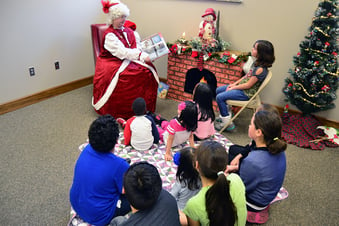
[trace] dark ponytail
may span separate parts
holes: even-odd
[[[279,115],[273,112],[262,110],[263,111],[258,111],[255,115],[254,120],[254,124],[256,128],[261,130],[264,136],[264,140],[268,149],[271,154],[277,154],[286,150],[287,145],[285,141],[281,138],[282,123],[281,119]]]
[[[234,225],[237,217],[236,209],[232,200],[229,192],[230,188],[229,183],[226,177],[223,172],[225,171],[228,160],[228,156],[226,151],[224,147],[219,143],[215,141],[205,141],[197,148],[196,153],[196,159],[199,165],[199,171],[201,175],[216,182],[210,187],[206,193],[206,209],[211,226],[224,225]]]
[[[221,225],[226,226],[231,226],[235,224],[236,218],[236,209],[231,198],[229,188],[229,182],[226,177],[222,172],[218,177],[214,185],[210,187],[206,194],[206,208],[208,216],[210,222],[210,226],[217,226]]]

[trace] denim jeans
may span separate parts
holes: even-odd
[[[229,116],[228,109],[226,102],[228,100],[237,100],[244,101],[249,100],[248,96],[245,94],[243,90],[232,90],[226,91],[228,85],[223,86],[219,87],[216,90],[216,101],[218,105],[221,117]]]

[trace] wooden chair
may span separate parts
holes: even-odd
[[[245,108],[251,108],[255,113],[256,109],[261,105],[260,95],[259,97],[260,92],[264,89],[271,79],[272,77],[272,73],[270,70],[265,79],[260,86],[258,90],[248,101],[228,100],[227,101],[227,105],[232,106],[236,106],[241,107],[239,110],[231,119],[219,132],[220,133],[222,133],[238,116]]]

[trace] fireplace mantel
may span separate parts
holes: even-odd
[[[198,59],[194,58],[189,55],[185,54],[179,55],[171,55],[171,53],[168,57],[167,84],[170,86],[168,91],[167,98],[179,101],[189,100],[192,99],[192,94],[184,92],[184,89],[186,73],[189,69],[198,67]],[[240,65],[233,65],[221,63],[216,59],[211,59],[213,60],[205,61],[203,67],[207,69],[215,74],[218,86],[219,86],[231,83],[239,79],[241,76],[242,69]]]

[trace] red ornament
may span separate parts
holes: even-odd
[[[222,54],[225,56],[230,56],[230,52],[228,51],[226,51]]]
[[[314,67],[315,66],[319,65],[319,61],[315,61],[314,63]]]
[[[332,55],[337,56],[337,53],[336,52],[332,52]]]
[[[293,85],[294,84],[290,83],[289,82],[288,87],[292,87]]]
[[[287,103],[284,107],[284,113],[288,113],[289,105]]]
[[[302,54],[299,52],[298,51],[297,56],[300,56]]]
[[[321,89],[325,92],[329,91],[330,89],[330,87],[328,85],[324,85]]]
[[[330,44],[329,42],[325,42],[325,45],[326,47],[331,45]]]
[[[191,57],[196,58],[198,56],[198,52],[196,51],[192,51]]]

